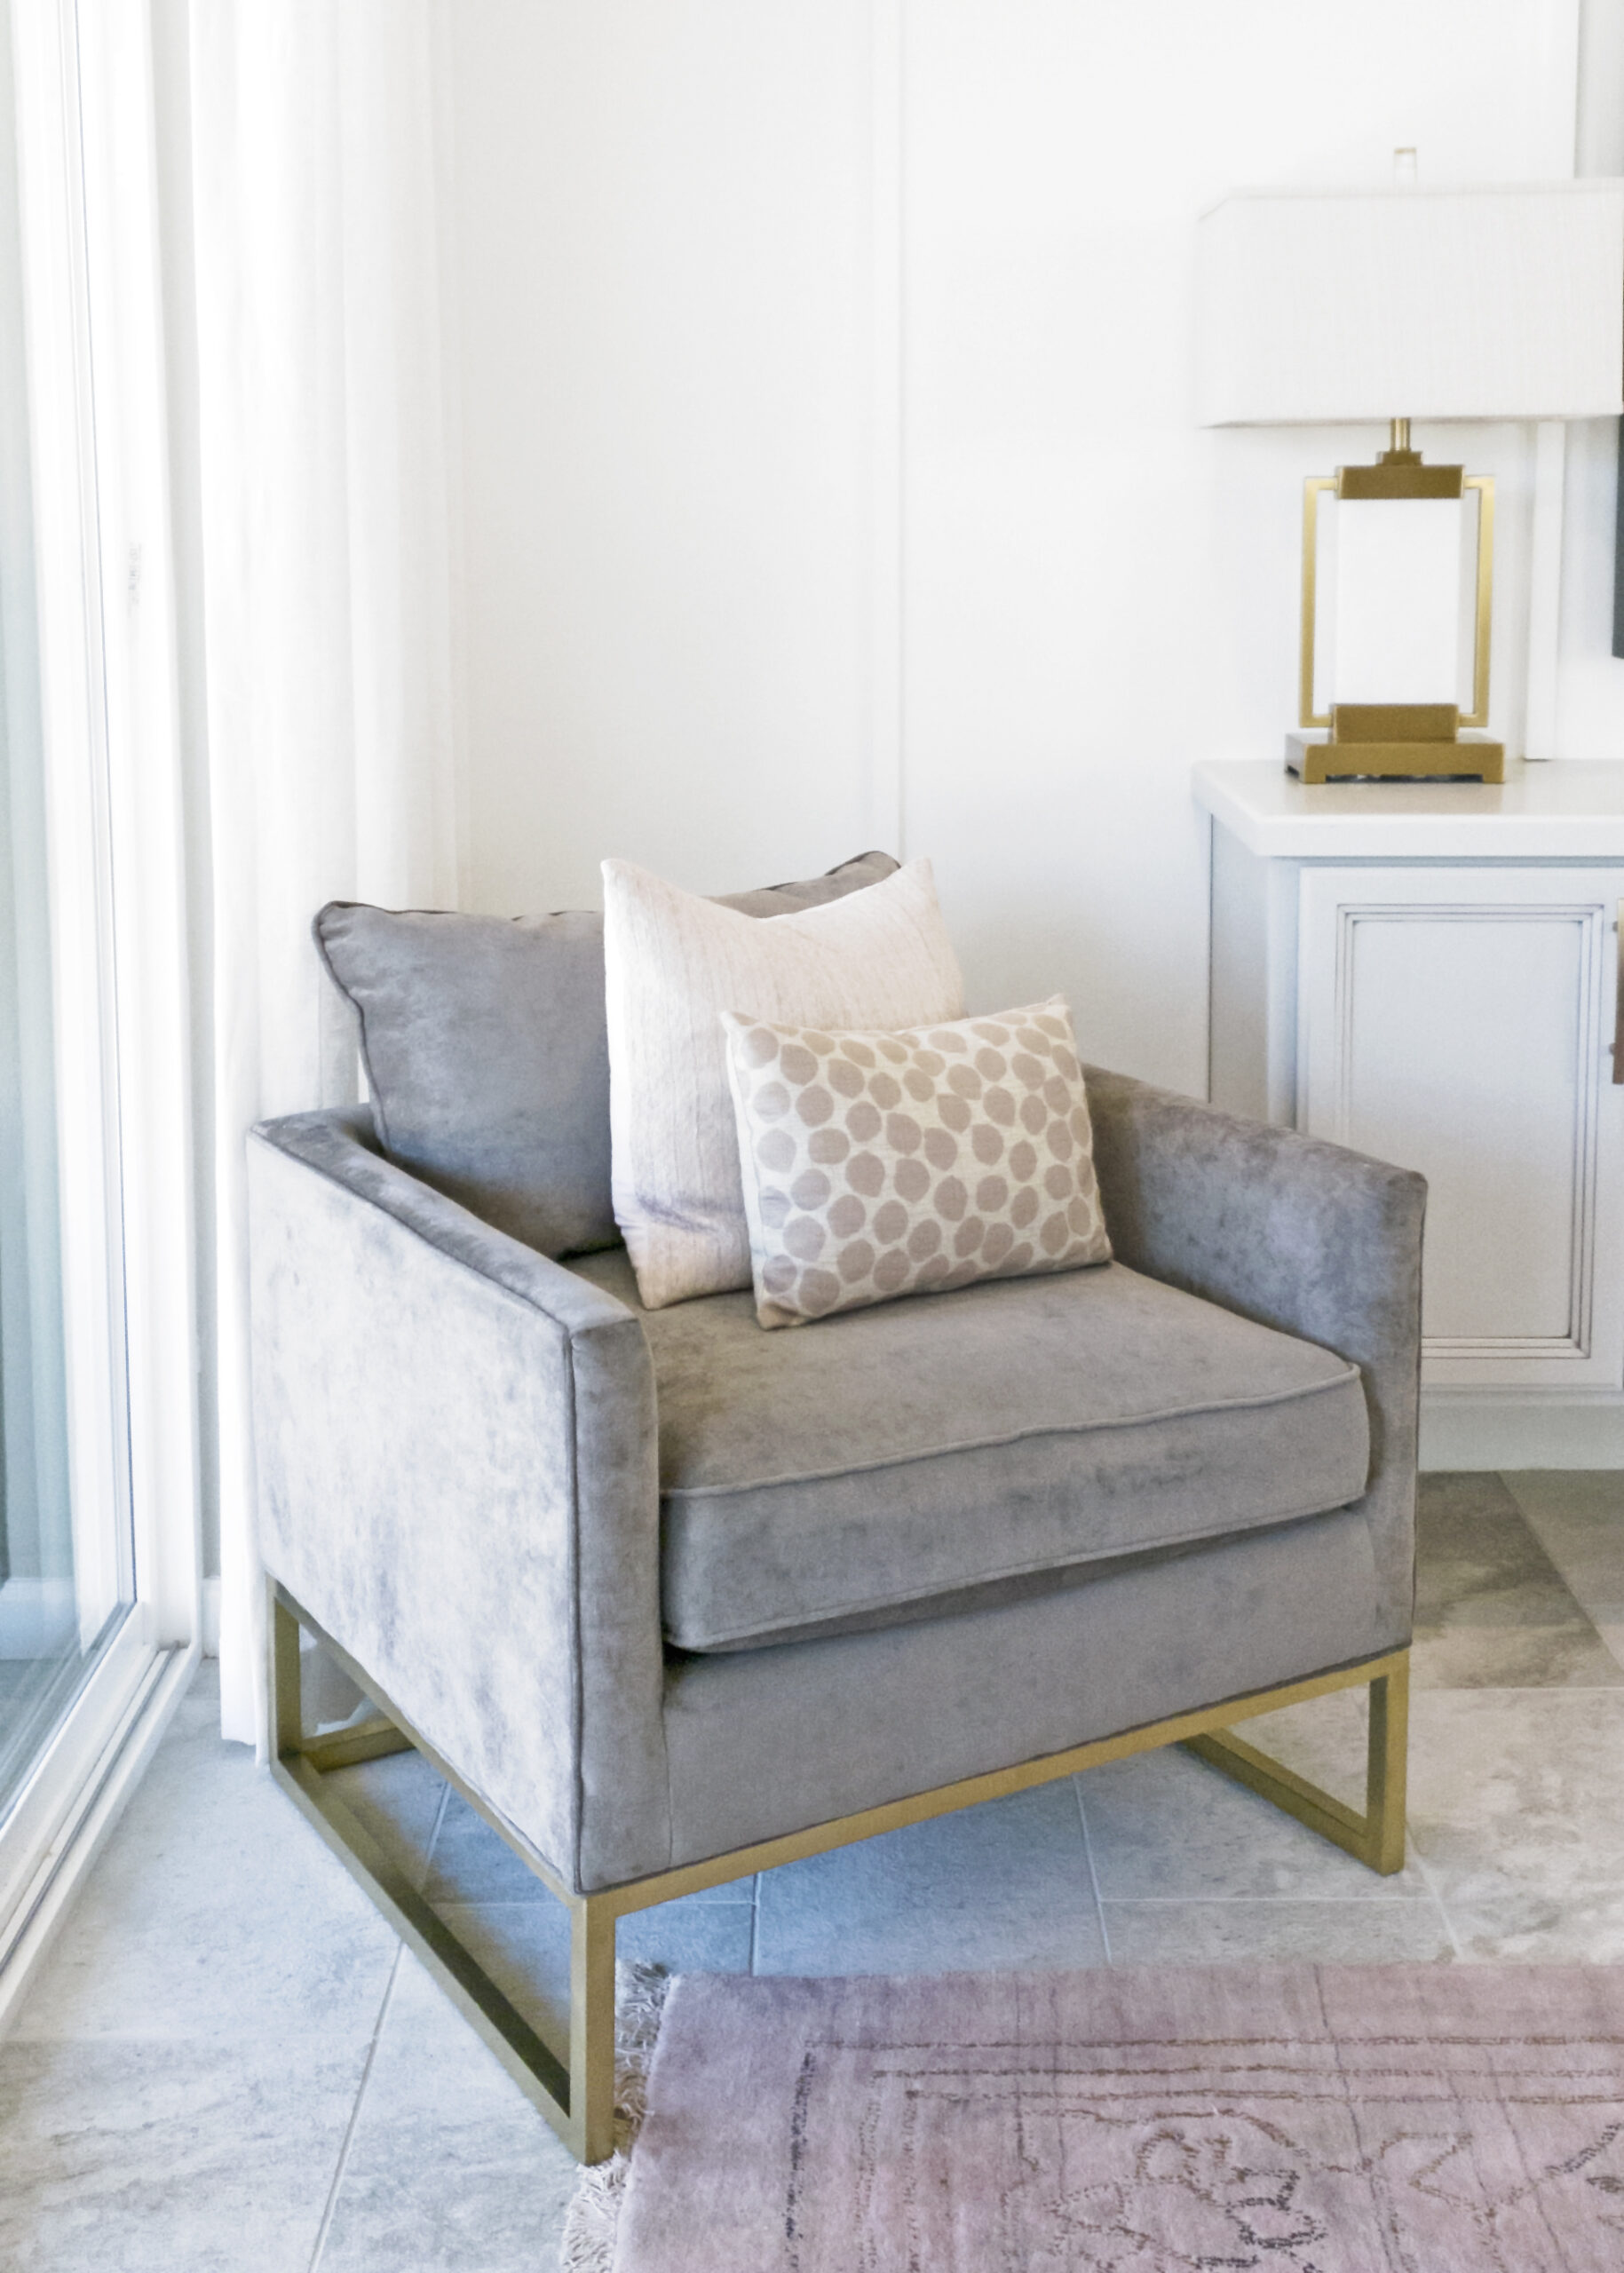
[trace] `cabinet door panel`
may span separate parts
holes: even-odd
[[[1302,875],[1298,1126],[1422,1171],[1430,1184],[1423,1308],[1425,1378],[1436,1386],[1598,1388],[1620,1384],[1621,1335],[1613,1222],[1620,1114],[1605,1049],[1612,1012],[1617,871],[1454,867],[1308,869]]]

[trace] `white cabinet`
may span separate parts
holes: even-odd
[[[1618,1254],[1619,1095],[1610,1080],[1618,902],[1624,870],[1421,865],[1303,867],[1299,875],[1295,1122],[1299,1129],[1422,1171],[1429,1182],[1423,1307],[1424,1377],[1434,1386],[1624,1386],[1620,1271],[1597,1263]]]
[[[1283,797],[1276,769],[1237,764],[1198,769],[1198,792],[1213,815],[1212,1098],[1419,1169],[1430,1181],[1423,1304],[1423,1383],[1437,1398],[1618,1400],[1624,1390],[1624,1090],[1612,1079],[1620,899],[1624,898],[1624,768],[1552,766],[1516,770],[1506,791],[1459,785],[1346,785],[1334,794],[1293,784]]]

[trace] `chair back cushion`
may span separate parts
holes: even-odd
[[[335,900],[315,916],[313,935],[325,968],[356,1010],[376,1135],[387,1157],[499,1228],[551,1256],[590,1250],[617,1240],[611,1196],[609,1099],[602,916],[594,911],[515,918],[426,911],[393,911]],[[765,918],[821,904],[879,881],[899,866],[889,854],[871,851],[817,877],[730,896],[721,904]]]

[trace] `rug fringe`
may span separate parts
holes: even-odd
[[[648,2073],[672,1976],[660,1966],[628,1962],[616,1965],[615,2150],[609,2159],[581,2171],[566,2215],[558,2258],[559,2273],[613,2273],[619,2219],[630,2169],[630,2155],[646,2112]]]

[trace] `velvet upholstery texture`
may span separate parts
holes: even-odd
[[[1189,1555],[1109,1566],[1088,1583],[968,1613],[744,1653],[673,1658],[664,1697],[676,1860],[692,1860],[1370,1655],[1390,1644],[1376,1610],[1369,1524],[1357,1508],[1211,1543]]]
[[[1367,1482],[1369,1437],[1358,1368],[1331,1353],[1259,1326],[1113,1263],[1087,1271],[982,1284],[844,1315],[793,1337],[762,1333],[749,1294],[726,1294],[645,1314],[660,1412],[663,1617],[668,1642],[689,1651],[735,1649],[898,1613],[929,1614],[932,1600],[1020,1580],[1062,1581],[1073,1565],[1208,1539],[1328,1509],[1359,1498]],[[622,1253],[581,1258],[574,1268],[635,1308],[636,1287]]]
[[[1369,1420],[1371,1470],[1361,1505],[1371,1522],[1384,1649],[1408,1642],[1414,1604],[1414,1512],[1421,1342],[1422,1239],[1427,1185],[1420,1175],[1295,1132],[1249,1121],[1118,1074],[1085,1067],[1095,1132],[1096,1165],[1114,1252],[1125,1264],[1246,1317],[1332,1350],[1359,1366]]]
[[[254,1134],[250,1156],[260,1548],[268,1569],[368,1671],[432,1745],[573,1885],[663,1868],[669,1856],[669,1798],[661,1715],[655,1416],[652,1368],[639,1322],[622,1305],[381,1160],[342,1115],[292,1116]]]
[[[256,1412],[265,1560],[472,1786],[577,1890],[590,1891],[929,1787],[1403,1645],[1411,1626],[1422,1180],[1327,1144],[1254,1126],[1118,1076],[1089,1073],[1100,1190],[1123,1285],[1153,1279],[1358,1368],[1368,1436],[1368,1480],[1351,1506],[1067,1567],[1071,1583],[969,1606],[959,1593],[873,1630],[701,1655],[670,1650],[661,1637],[660,1460],[654,1325],[613,1291],[613,1254],[564,1269],[384,1160],[353,1116],[308,1114],[264,1127],[251,1141]],[[945,1306],[1089,1285],[1099,1274],[989,1286],[896,1306],[889,1316],[923,1323]],[[879,1310],[753,1341],[751,1350],[786,1358],[889,1315]],[[1347,1422],[1335,1382],[1317,1398]]]
[[[551,1255],[589,1250],[619,1239],[612,1206],[603,917],[590,911],[515,919],[330,902],[314,918],[314,939],[329,975],[356,1010],[376,1134],[391,1160],[500,1229]],[[719,903],[757,918],[800,912],[877,883],[899,866],[889,854],[871,851],[819,877],[726,897]]]

